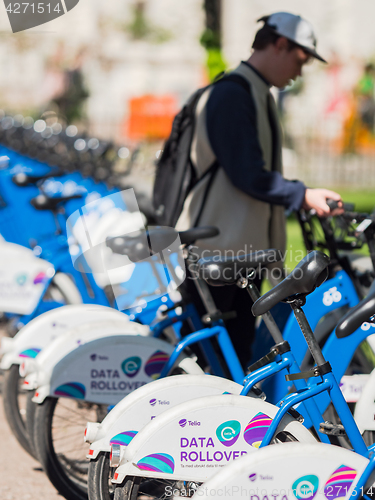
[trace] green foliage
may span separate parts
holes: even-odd
[[[140,8],[136,4],[133,8],[133,18],[131,22],[128,26],[128,30],[132,35],[134,39],[142,39],[146,37],[150,32],[150,27],[147,21],[144,13],[144,9]]]
[[[351,191],[353,190],[343,189],[337,188],[336,191],[339,192],[344,202],[353,203],[355,204],[355,210],[361,212],[365,212],[372,213],[375,207],[375,201],[374,190]]]
[[[200,40],[201,45],[207,50],[210,49],[218,49],[220,50],[221,45],[220,38],[220,34],[208,28],[206,28],[201,37]]]
[[[132,11],[132,19],[130,23],[124,26],[125,31],[129,33],[134,40],[146,40],[155,43],[162,43],[167,41],[172,38],[171,33],[163,28],[152,25],[148,20],[145,11],[144,4],[141,2],[134,5]]]
[[[222,56],[220,49],[207,49],[207,56],[206,63],[208,71],[209,78],[211,82],[215,80],[216,76],[226,70],[227,65]]]

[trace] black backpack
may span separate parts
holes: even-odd
[[[157,223],[164,226],[174,227],[182,211],[184,203],[189,193],[197,183],[208,176],[210,176],[198,215],[193,226],[198,226],[204,206],[209,191],[216,173],[219,167],[217,160],[208,168],[202,176],[198,177],[196,170],[190,158],[190,153],[195,127],[195,114],[198,101],[209,85],[196,91],[190,98],[174,119],[171,133],[164,146],[163,151],[157,163],[156,173],[153,192],[153,204]],[[217,80],[214,84],[229,80],[236,82],[250,92],[249,84],[242,76],[234,74],[228,74]]]

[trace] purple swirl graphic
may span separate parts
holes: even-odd
[[[169,355],[164,352],[160,351],[156,351],[155,353],[150,356],[145,365],[145,373],[150,377],[154,379],[158,378],[162,370],[169,359]]]
[[[124,446],[128,446],[131,441],[137,433],[139,431],[126,431],[116,435],[110,440],[110,444],[118,444]]]
[[[72,382],[61,385],[55,389],[54,394],[57,396],[71,398],[80,399],[84,399],[86,390],[84,385],[80,383],[76,382]]]
[[[244,431],[244,438],[247,443],[252,446],[258,448],[260,445],[268,429],[272,422],[272,419],[264,413],[259,413],[254,416],[246,427]]]
[[[345,465],[342,465],[335,470],[327,481],[324,487],[324,494],[328,500],[334,500],[346,496],[357,474],[357,471]]]
[[[172,474],[174,471],[175,464],[172,456],[167,454],[161,453],[156,453],[147,456],[138,461],[137,465],[140,469],[150,471]]]
[[[34,358],[38,355],[41,350],[42,349],[36,348],[30,348],[23,351],[19,354],[19,357],[28,358]]]

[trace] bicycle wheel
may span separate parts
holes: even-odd
[[[179,496],[187,498],[192,497],[194,493],[201,483],[192,483],[181,481],[176,481],[157,479],[146,479],[138,477],[128,477],[125,481],[123,486],[117,486],[115,490],[114,500],[133,500],[140,499],[144,500],[148,499],[157,500],[163,500],[173,498]]]
[[[30,444],[30,439],[26,425],[26,403],[27,395],[29,391],[25,391],[22,387],[23,379],[19,374],[19,365],[12,365],[10,369],[5,372],[2,391],[3,391],[3,403],[5,415],[9,425],[15,437],[25,451],[35,458],[36,457]]]
[[[37,459],[35,448],[34,433],[34,428],[35,412],[38,405],[32,401],[35,391],[28,391],[26,398],[26,428],[29,440],[29,443],[33,456]]]
[[[82,439],[87,421],[101,421],[107,411],[107,407],[66,398],[47,398],[42,404],[36,406],[34,424],[34,438],[37,457],[48,477],[59,493],[68,500],[87,500],[88,461],[86,460],[87,446]]]
[[[88,495],[90,500],[113,500],[114,496],[114,486],[111,482],[115,469],[110,467],[110,463],[109,459],[110,455],[107,451],[107,453],[100,453],[96,459],[90,462],[88,476]]]

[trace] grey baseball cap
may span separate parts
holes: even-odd
[[[316,51],[317,40],[312,25],[300,16],[285,12],[278,12],[267,16],[262,17],[258,21],[263,21],[279,35],[284,37],[298,45],[308,52],[313,57],[325,63],[328,62],[320,56]]]

